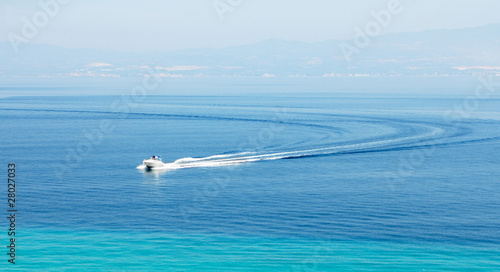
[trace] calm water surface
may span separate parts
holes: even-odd
[[[16,268],[20,270],[157,271],[235,271],[242,270],[265,271],[490,271],[500,270],[500,170],[498,156],[500,149],[500,99],[482,100],[470,118],[460,120],[443,117],[446,111],[463,102],[463,97],[426,95],[300,94],[278,95],[152,95],[125,109],[116,106],[121,96],[27,96],[0,98],[0,119],[2,123],[0,162],[16,162],[18,219]],[[135,168],[150,155],[160,155],[179,170],[145,171]],[[4,253],[1,269],[12,269]],[[8,235],[2,234],[3,245]]]

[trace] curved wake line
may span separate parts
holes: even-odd
[[[178,114],[155,113],[133,112],[129,112],[95,111],[76,110],[42,109],[27,109],[5,108],[0,108],[0,110],[11,111],[23,111],[44,112],[67,113],[101,114],[107,115],[116,116],[116,119],[131,119],[132,116],[135,116],[147,118],[162,117],[172,118],[195,119],[223,121],[254,122],[293,125],[317,128],[326,129],[333,133],[341,134],[346,132],[344,129],[337,127],[326,125],[296,122],[292,120],[276,120],[266,119],[246,118],[230,117],[216,116],[200,115]],[[357,118],[363,118],[362,116]]]
[[[408,144],[430,140],[439,138],[446,133],[443,129],[435,127],[428,127],[431,131],[424,134],[406,137],[391,139],[357,143],[353,144],[339,145],[319,148],[269,153],[255,152],[245,152],[230,154],[216,155],[200,158],[182,158],[170,163],[165,163],[164,167],[153,169],[156,170],[172,170],[185,168],[208,167],[215,167],[239,164],[243,163],[272,160],[286,159],[327,155],[378,151],[382,149],[389,149],[396,148],[393,146],[405,145],[409,148]],[[145,166],[141,165],[137,169],[145,169]]]
[[[164,167],[154,169],[161,170],[172,170],[185,168],[206,167],[214,167],[261,161],[299,158],[340,154],[347,154],[415,149],[491,140],[498,140],[500,137],[494,137],[464,140],[456,139],[452,141],[446,140],[470,134],[471,130],[466,127],[455,127],[449,124],[411,121],[389,118],[347,114],[335,114],[294,112],[288,114],[294,114],[318,116],[342,119],[328,120],[331,122],[358,122],[370,124],[388,124],[400,132],[396,134],[357,139],[355,143],[331,145],[326,147],[310,148],[305,147],[299,150],[286,150],[273,152],[269,151],[251,152],[242,152],[230,154],[215,155],[199,158],[188,157],[179,159],[173,162],[165,163]],[[316,120],[292,119],[278,120],[214,116],[157,113],[146,113],[134,112],[128,113],[120,112],[100,111],[37,109],[22,109],[0,108],[0,110],[13,111],[25,111],[96,114],[112,115],[128,119],[134,116],[141,118],[179,118],[230,121],[273,123],[306,127],[314,129],[327,130],[331,133],[348,137],[349,131],[341,127],[307,122],[322,122],[327,120]],[[402,137],[401,136],[415,133],[418,135]],[[145,166],[141,165],[137,169],[145,169]],[[440,142],[437,140],[445,140]]]

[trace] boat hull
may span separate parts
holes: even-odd
[[[147,168],[152,169],[156,168],[160,168],[164,166],[164,163],[160,161],[156,160],[148,159],[150,160],[144,160],[143,163]]]

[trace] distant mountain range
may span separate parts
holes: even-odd
[[[269,40],[253,44],[220,48],[204,48],[162,52],[128,53],[116,51],[91,49],[75,49],[39,44],[26,44],[21,46],[20,51],[16,54],[8,42],[0,42],[0,76],[73,76],[77,77],[134,76],[154,73],[166,77],[197,76],[385,76],[408,75],[454,75],[489,74],[500,75],[500,24],[491,24],[485,26],[454,30],[433,30],[415,33],[405,33],[389,34],[371,37],[369,44],[362,48],[356,47],[355,41],[331,40],[313,43],[295,41]],[[353,47],[357,51],[348,58],[341,47]]]

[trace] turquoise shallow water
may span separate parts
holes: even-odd
[[[3,127],[0,136],[0,163],[16,162],[17,180],[17,266],[8,265],[5,250],[0,265],[2,270],[75,271],[426,271],[500,271],[500,199],[500,171],[498,156],[500,149],[500,101],[494,97],[480,101],[469,117],[457,122],[444,117],[445,112],[465,102],[462,96],[443,95],[330,94],[286,93],[291,84],[250,85],[241,83],[224,87],[272,89],[279,92],[257,95],[237,94],[148,96],[127,111],[112,107],[122,96],[27,96],[0,98],[0,119]],[[150,155],[162,155],[165,161],[180,169],[148,172],[135,168]],[[6,246],[8,235],[1,230],[0,243]],[[97,92],[101,85],[76,88]],[[7,231],[7,220],[1,220],[2,228]],[[100,130],[104,121],[110,128],[105,131]],[[0,206],[3,218],[7,207]],[[51,89],[45,85],[40,91]]]
[[[334,241],[295,239],[213,235],[196,235],[132,232],[75,231],[47,229],[43,230],[35,230],[27,229],[19,238],[19,270],[32,269],[47,271],[57,271],[61,269],[87,271],[160,271],[164,270],[179,271],[322,271],[495,271],[500,261],[500,250],[496,247],[482,247],[450,245],[446,246],[434,243],[419,244],[415,243],[397,243],[374,241]]]

